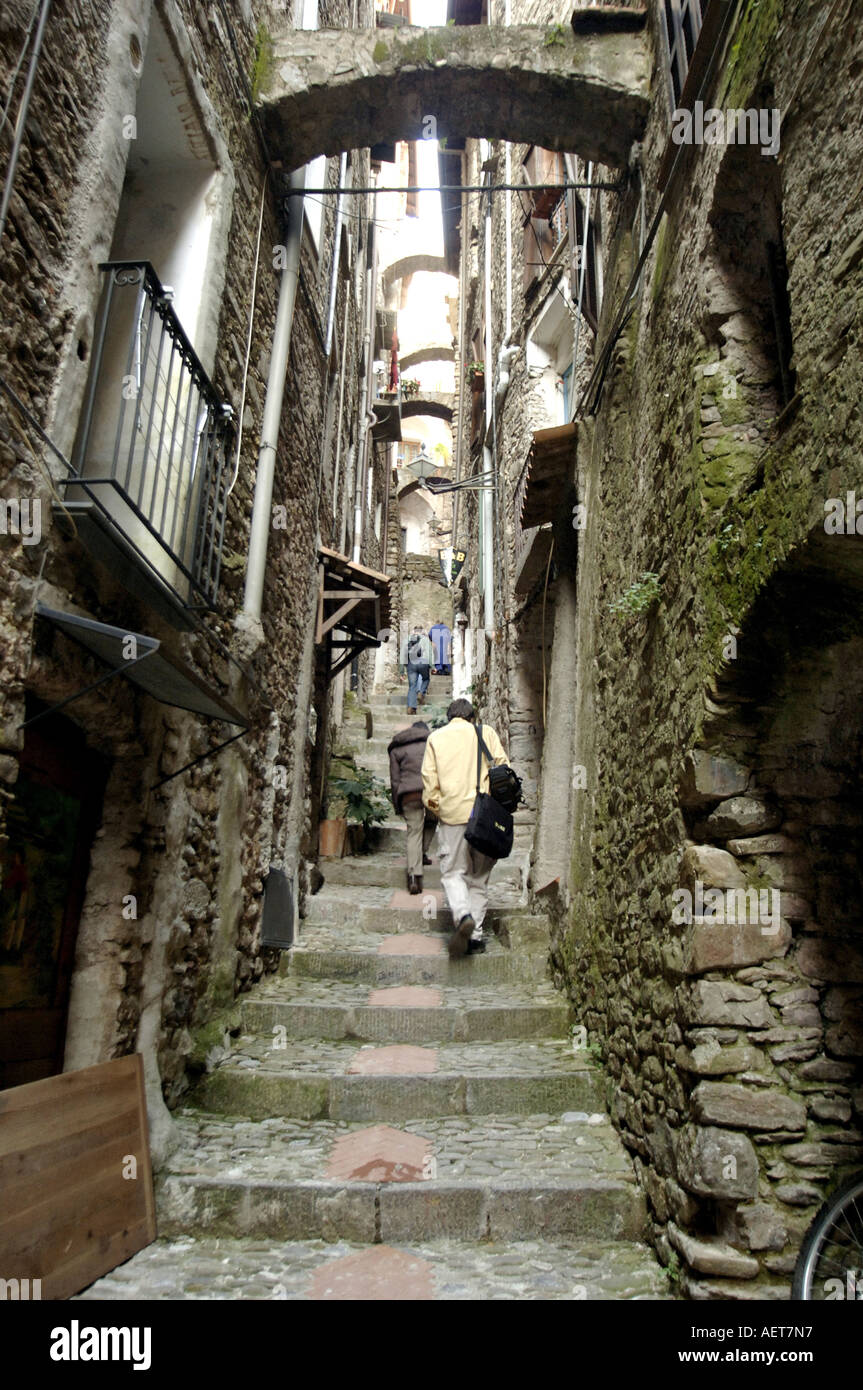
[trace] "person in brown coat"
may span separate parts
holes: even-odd
[[[422,720],[398,729],[388,747],[393,807],[405,818],[407,830],[407,885],[409,893],[418,895],[422,890],[422,866],[432,863],[427,853],[436,828],[437,821],[424,807],[422,802],[423,784],[421,771],[426,744],[430,731],[429,726]]]

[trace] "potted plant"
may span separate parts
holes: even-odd
[[[408,398],[415,397],[419,394],[420,386],[419,380],[414,378],[403,378],[401,380],[401,388],[403,397]]]
[[[471,392],[476,393],[484,390],[484,363],[480,361],[471,361],[467,367],[467,376]]]
[[[383,782],[366,769],[358,768],[348,776],[330,779],[329,786],[345,807],[345,817],[351,832],[351,846],[356,852],[365,846],[370,826],[387,818],[392,808],[388,789]]]
[[[344,856],[348,825],[345,798],[337,797],[328,797],[324,817],[319,824],[319,853],[321,858],[340,858]]]

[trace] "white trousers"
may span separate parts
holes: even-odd
[[[491,871],[496,861],[472,848],[464,839],[465,825],[452,825],[438,822],[437,838],[442,886],[456,926],[465,915],[470,914],[476,923],[471,937],[476,940],[482,939],[482,926],[488,906],[488,882]]]

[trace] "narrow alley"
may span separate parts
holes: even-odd
[[[819,1315],[796,1305],[863,1298],[863,736],[863,208],[860,186],[863,8],[850,0],[356,0],[8,0],[0,20],[0,1284],[3,1298],[53,1317],[51,1361],[137,1358],[99,1341],[120,1303],[158,1338],[209,1306],[285,1301],[607,1303],[601,1328],[652,1332],[661,1374],[725,1320],[726,1360],[758,1360],[771,1324],[816,1329],[815,1366],[827,1365]],[[620,1340],[637,1368],[638,1335]]]

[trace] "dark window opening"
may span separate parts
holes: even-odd
[[[701,31],[703,20],[703,9],[701,0],[664,0],[664,26],[672,106],[677,107],[684,87],[689,66]]]
[[[727,399],[739,397],[747,405],[753,439],[764,435],[795,394],[791,308],[782,227],[781,183],[778,169],[753,146],[730,146],[723,160],[709,216],[715,274],[708,282],[705,325],[708,337],[718,345],[722,367],[722,391]]]
[[[583,260],[584,268],[584,279],[581,308],[583,315],[593,330],[597,332],[600,306],[597,272],[597,229],[595,219],[587,217],[584,206],[577,192],[573,194],[575,216],[575,231],[578,254],[574,259],[574,268],[577,279],[571,288],[572,299],[577,302],[581,273],[580,268]]]

